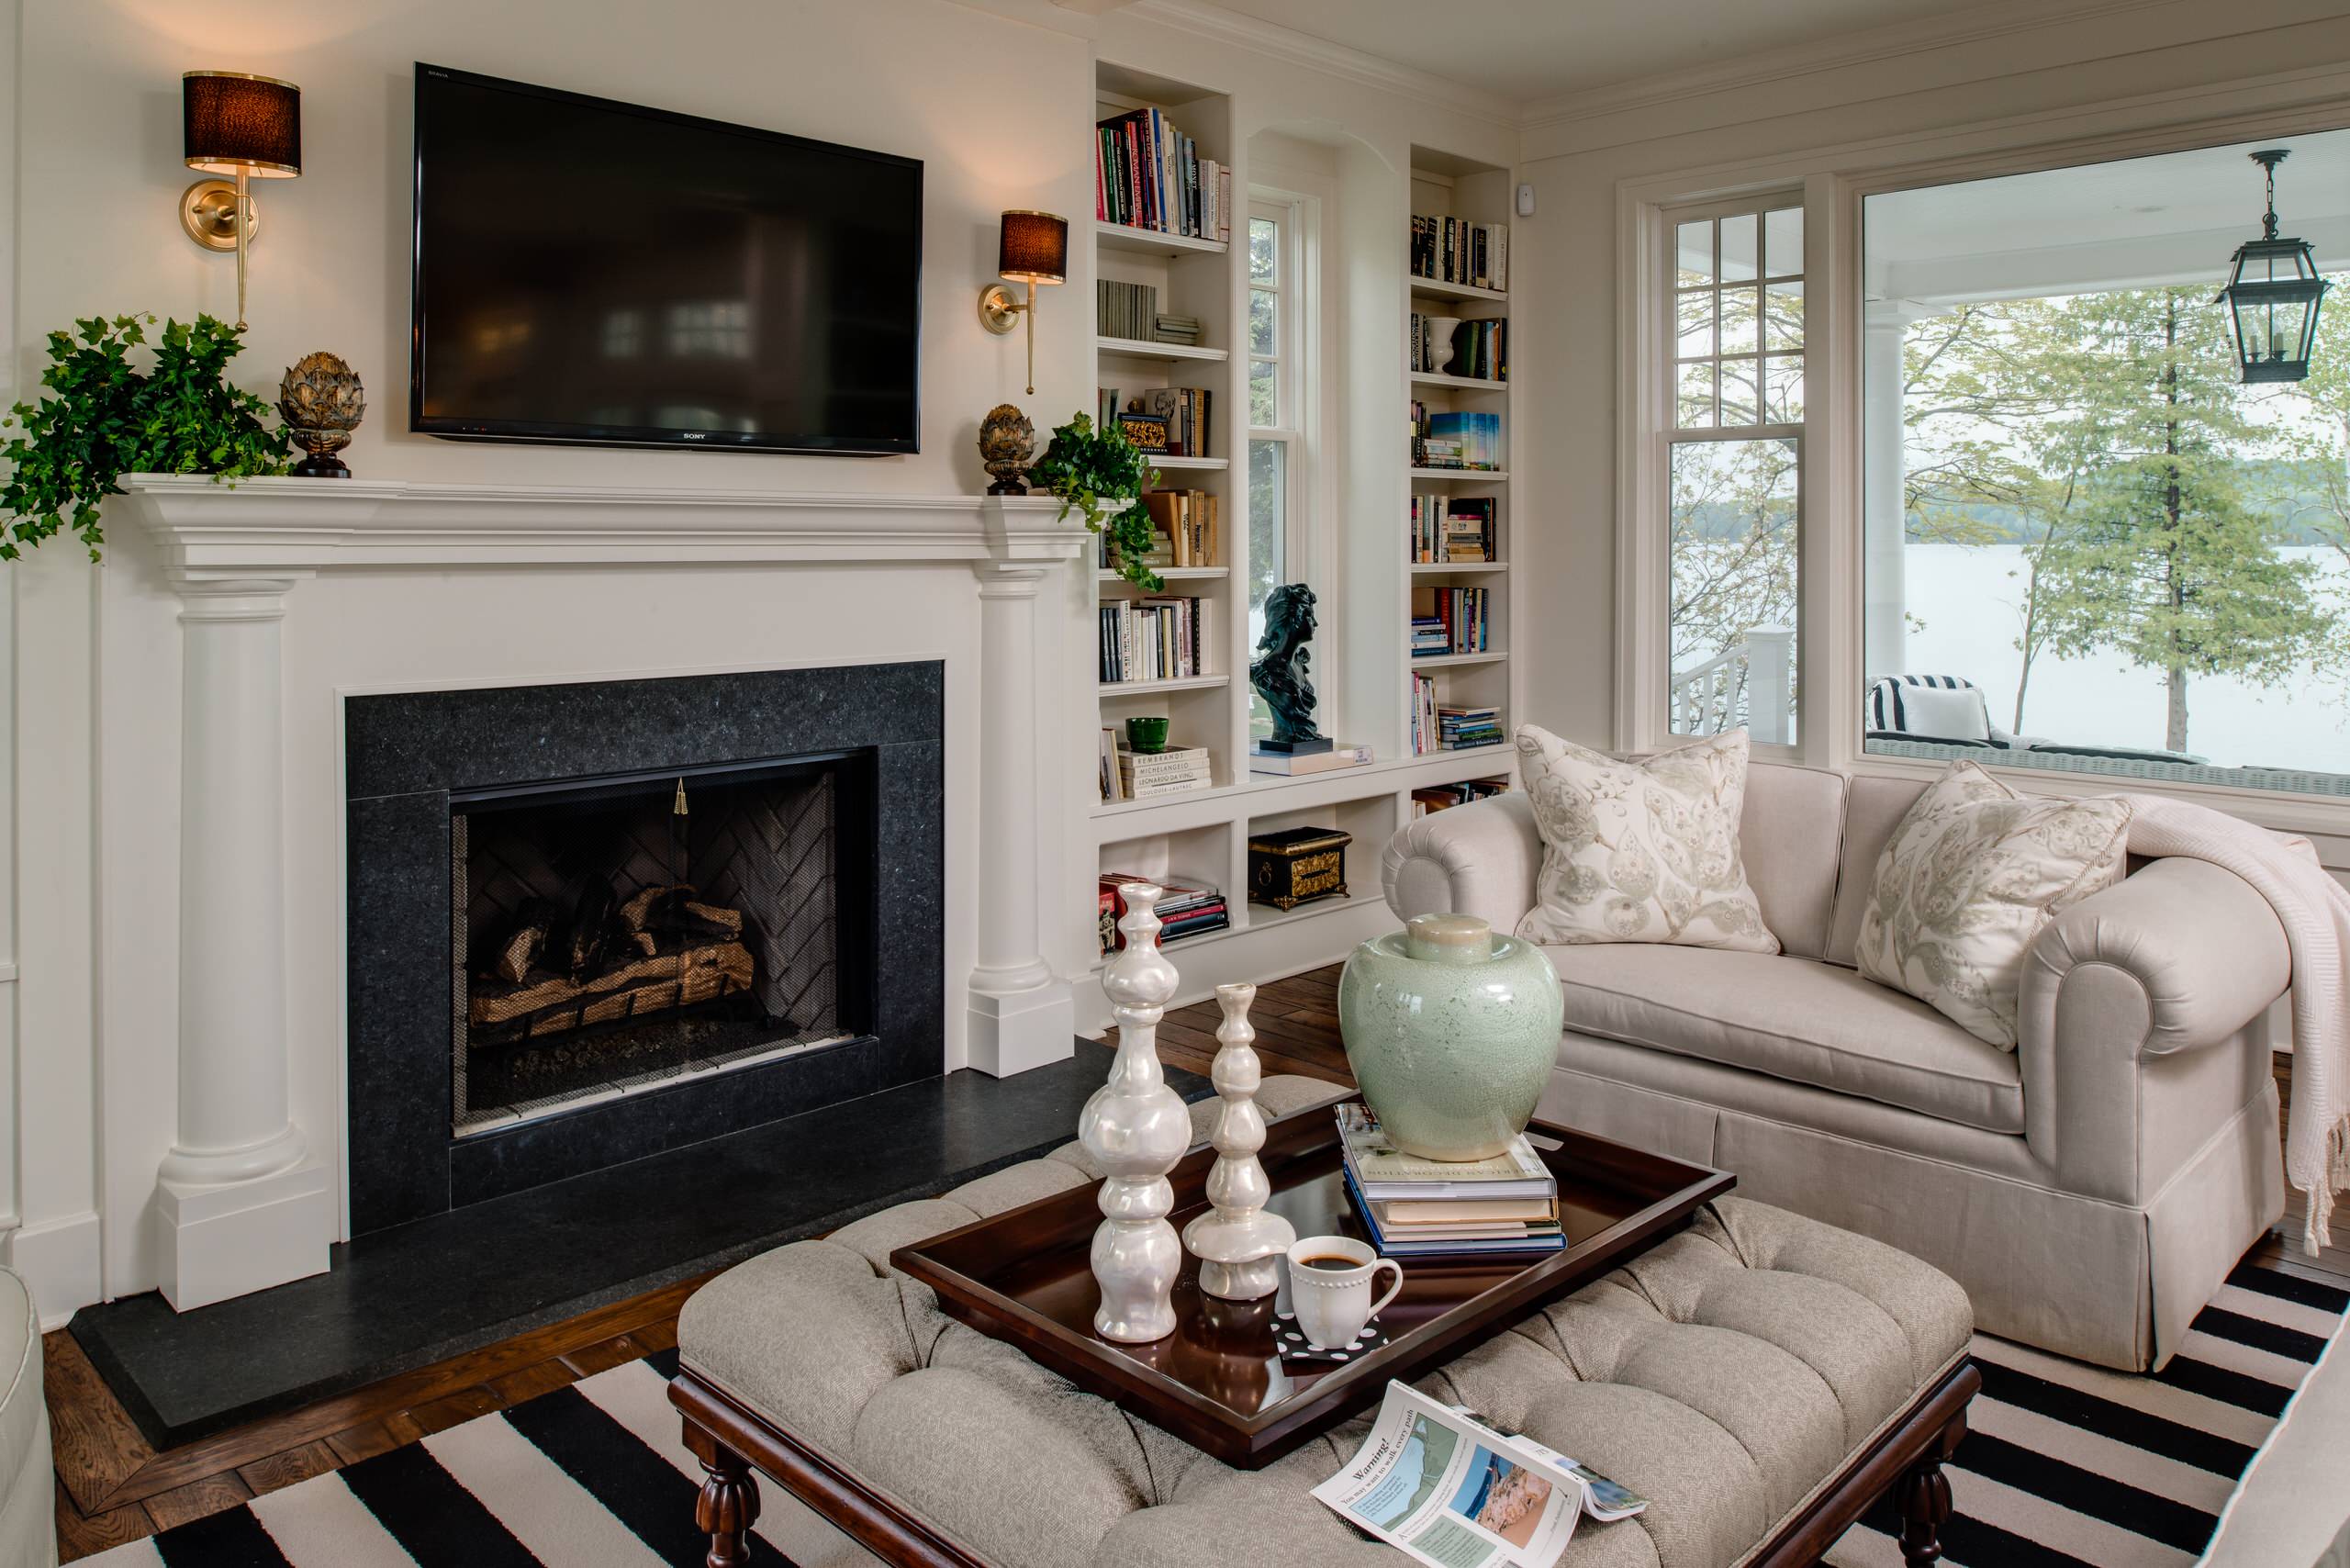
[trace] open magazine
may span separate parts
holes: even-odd
[[[1645,1508],[1645,1500],[1540,1443],[1483,1423],[1463,1408],[1442,1406],[1399,1382],[1391,1382],[1373,1428],[1355,1458],[1312,1494],[1344,1518],[1433,1568],[1551,1568],[1584,1513],[1601,1521],[1619,1519]]]

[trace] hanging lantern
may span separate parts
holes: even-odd
[[[2262,238],[2245,242],[2234,254],[2231,281],[2217,298],[2228,305],[2244,384],[2300,381],[2308,374],[2322,299],[2330,286],[2318,273],[2311,244],[2298,239],[2278,239],[2274,194],[2276,166],[2288,155],[2285,149],[2255,151],[2249,156],[2267,172],[2267,207]]]

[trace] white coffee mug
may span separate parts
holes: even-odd
[[[1312,1348],[1325,1350],[1347,1347],[1359,1338],[1366,1325],[1393,1301],[1403,1286],[1403,1270],[1394,1260],[1379,1257],[1370,1246],[1349,1238],[1328,1235],[1300,1239],[1287,1249],[1290,1294],[1297,1323]],[[1382,1267],[1394,1271],[1394,1282],[1374,1303],[1371,1283]],[[1345,1260],[1344,1266],[1330,1266],[1333,1259]]]

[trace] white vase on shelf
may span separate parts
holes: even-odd
[[[1156,1051],[1156,1029],[1178,985],[1177,972],[1157,946],[1161,924],[1155,913],[1162,890],[1150,885],[1129,885],[1122,890],[1127,912],[1118,924],[1126,944],[1104,969],[1102,985],[1118,1028],[1119,1044],[1106,1082],[1090,1097],[1080,1116],[1079,1140],[1104,1176],[1097,1199],[1103,1217],[1091,1244],[1091,1263],[1102,1297],[1093,1319],[1096,1332],[1112,1340],[1138,1344],[1164,1338],[1177,1327],[1171,1294],[1181,1262],[1181,1243],[1167,1217],[1174,1204],[1168,1173],[1189,1148],[1192,1132],[1189,1107],[1166,1082]]]
[[[1205,1193],[1213,1207],[1184,1227],[1183,1245],[1200,1260],[1199,1283],[1203,1294],[1225,1300],[1249,1302],[1274,1294],[1280,1286],[1282,1256],[1297,1238],[1291,1222],[1263,1208],[1270,1194],[1270,1182],[1257,1156],[1266,1138],[1265,1122],[1254,1098],[1261,1081],[1261,1065],[1252,1047],[1256,1033],[1246,1016],[1258,989],[1248,984],[1218,985],[1215,994],[1223,1017],[1215,1034],[1220,1047],[1212,1067],[1212,1080],[1222,1103],[1211,1142],[1218,1156],[1208,1175]]]
[[[1461,323],[1461,319],[1437,316],[1425,318],[1426,328],[1428,335],[1428,373],[1435,375],[1445,375],[1455,354],[1454,332]]]

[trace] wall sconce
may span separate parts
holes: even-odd
[[[1038,284],[1058,285],[1065,282],[1069,225],[1064,218],[1046,212],[1021,209],[1004,211],[1002,216],[999,272],[1002,279],[1027,283],[1027,299],[1018,302],[1001,282],[984,287],[979,300],[979,319],[990,332],[1006,334],[1024,315],[1028,319],[1028,394],[1034,396],[1034,321]]]
[[[233,176],[233,185],[218,177],[191,183],[179,200],[182,227],[197,244],[215,251],[235,250],[238,268],[238,328],[245,327],[247,249],[258,228],[258,212],[247,191],[248,178],[292,178],[301,174],[300,92],[293,84],[243,73],[196,70],[183,76],[184,157],[188,167],[216,176]]]

